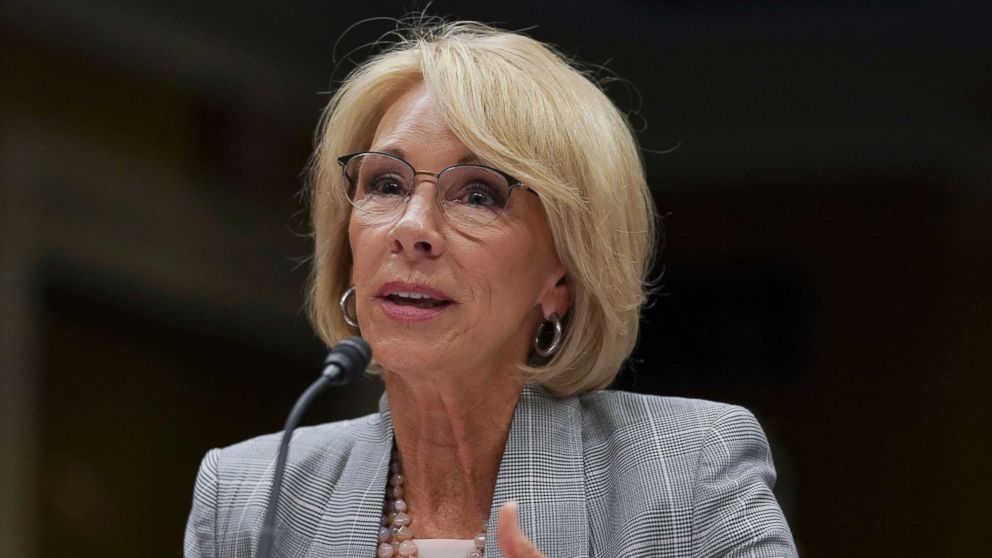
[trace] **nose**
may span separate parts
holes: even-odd
[[[406,202],[403,212],[392,229],[392,251],[413,258],[437,258],[445,251],[445,240],[439,228],[441,216],[436,200],[436,181],[430,178],[422,178],[417,183],[411,196]]]

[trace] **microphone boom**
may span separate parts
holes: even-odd
[[[347,384],[365,370],[371,360],[371,349],[366,341],[358,337],[350,337],[341,341],[328,352],[324,362],[324,368],[320,377],[307,388],[294,405],[285,424],[283,435],[278,449],[277,460],[262,530],[260,535],[255,558],[269,558],[272,550],[274,522],[278,506],[291,437],[306,409],[314,399],[329,387]]]

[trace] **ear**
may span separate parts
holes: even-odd
[[[543,317],[548,318],[552,313],[557,313],[560,317],[564,317],[572,305],[573,295],[571,285],[563,267],[559,264],[555,268],[553,273],[549,275],[548,281],[537,302],[541,308]]]

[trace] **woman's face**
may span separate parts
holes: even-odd
[[[570,305],[570,292],[538,197],[522,189],[514,190],[505,209],[493,223],[479,227],[454,227],[436,201],[436,178],[428,175],[417,175],[415,189],[406,204],[386,219],[353,210],[349,224],[357,313],[363,336],[370,342],[375,358],[390,373],[436,379],[439,374],[476,370],[505,374],[526,358],[539,322],[554,311],[563,316]],[[421,83],[400,97],[385,113],[377,128],[370,150],[397,154],[417,170],[436,173],[451,165],[472,161],[473,155],[454,135],[435,110],[432,95]]]

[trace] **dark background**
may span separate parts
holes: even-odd
[[[803,556],[967,556],[984,554],[992,498],[988,402],[992,386],[992,223],[992,19],[979,3],[647,2],[434,2],[430,11],[523,30],[588,63],[602,64],[632,84],[612,83],[609,93],[637,125],[649,176],[665,226],[663,293],[648,312],[634,363],[618,380],[622,389],[723,400],[750,407],[767,429],[780,475],[777,491]],[[402,15],[410,2],[91,2],[3,0],[0,11],[0,305],[0,554],[11,557],[178,556],[198,461],[205,451],[279,428],[293,401],[316,374],[323,350],[304,319],[302,286],[308,270],[307,215],[297,194],[325,93],[352,65],[335,66],[331,51],[347,27],[365,17]],[[381,385],[368,378],[320,402],[311,423],[372,411]],[[372,21],[343,36],[340,53],[370,42],[392,25]]]

